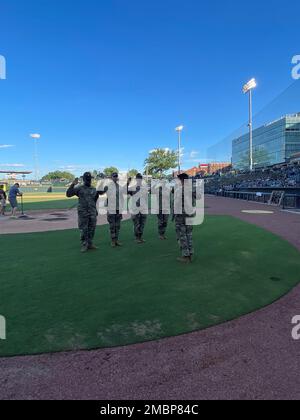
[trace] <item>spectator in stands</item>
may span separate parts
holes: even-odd
[[[243,189],[254,188],[295,188],[300,187],[300,164],[295,164],[289,165],[285,164],[283,165],[278,165],[271,168],[257,170],[252,172],[246,171],[233,171],[222,176],[218,173],[206,178],[206,190],[211,193],[214,193],[222,191],[242,191]]]

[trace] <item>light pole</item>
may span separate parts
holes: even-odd
[[[250,170],[252,173],[253,169],[253,122],[252,101],[252,90],[257,87],[257,83],[255,79],[253,77],[248,83],[243,86],[243,93],[245,94],[249,93],[249,126],[250,146],[249,144],[250,150]]]
[[[178,133],[178,172],[180,175],[181,169],[181,134],[184,128],[184,126],[182,125],[180,126],[179,126],[175,129]]]
[[[34,157],[35,175],[35,180],[38,181],[39,177],[39,169],[38,152],[37,142],[41,137],[41,135],[39,134],[31,134],[30,136],[34,141]]]

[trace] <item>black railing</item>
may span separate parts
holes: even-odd
[[[217,192],[216,195],[229,198],[242,200],[247,201],[253,201],[267,204],[269,201],[271,197],[272,193],[262,193],[246,191],[223,191],[221,192]]]
[[[283,202],[283,209],[300,209],[300,197],[299,195],[289,194],[285,194]]]
[[[249,191],[220,191],[218,192],[214,192],[215,195],[218,196],[235,199],[247,201],[256,202],[264,204],[269,204],[272,196],[272,191],[267,192]],[[286,192],[282,201],[281,207],[284,209],[300,209],[300,194],[291,194]]]

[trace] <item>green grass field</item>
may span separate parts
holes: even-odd
[[[109,245],[108,226],[97,229],[96,243],[99,247],[98,251],[80,255],[79,234],[77,230],[43,233],[0,236],[1,255],[6,267],[1,276],[0,313],[7,319],[7,341],[0,341],[0,356],[7,356],[79,349],[88,349],[124,345],[167,337],[202,329],[231,320],[270,304],[291,290],[300,280],[300,263],[299,252],[288,243],[276,236],[259,228],[230,217],[211,216],[206,218],[205,224],[194,229],[195,245],[197,254],[193,265],[183,266],[176,262],[179,251],[176,243],[173,224],[169,226],[168,241],[162,242],[157,239],[156,218],[150,218],[146,231],[147,244],[140,246],[133,242],[131,221],[124,223],[122,229],[123,248],[113,250]]]
[[[33,192],[29,192],[24,194],[23,201],[24,199],[24,211],[41,210],[69,209],[72,207],[76,206],[77,199],[70,199],[66,198],[65,192],[58,192],[50,194],[49,193]],[[21,201],[18,197],[19,206],[19,210],[21,207]],[[10,211],[10,207],[8,203],[7,211]]]

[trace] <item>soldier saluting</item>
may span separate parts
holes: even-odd
[[[77,177],[67,191],[66,195],[69,198],[76,196],[79,198],[78,209],[78,224],[81,234],[81,241],[82,245],[81,252],[84,253],[90,250],[96,250],[97,248],[93,243],[94,238],[97,224],[97,218],[98,214],[97,209],[97,203],[99,196],[99,194],[96,189],[92,185],[92,180],[93,178],[90,172],[86,172],[83,176],[83,185],[79,185],[79,180]]]
[[[127,193],[128,186],[124,187],[119,184],[119,173],[112,173],[111,183],[98,191],[100,196],[107,194],[108,196],[108,207],[107,220],[110,226],[111,242],[113,248],[120,247],[123,245],[119,240],[120,231],[121,227],[121,223],[123,218],[122,212],[124,197]]]

